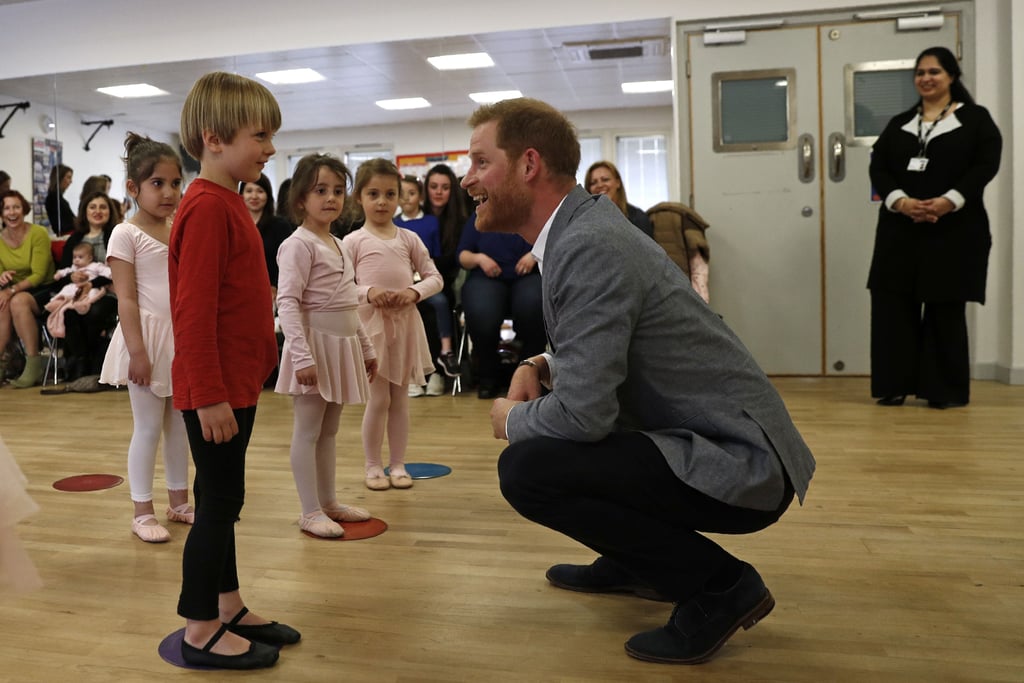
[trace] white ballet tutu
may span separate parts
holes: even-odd
[[[21,520],[38,511],[38,507],[26,491],[27,480],[0,437],[0,593],[9,592],[22,592],[38,588],[41,584],[38,572],[22,546],[16,532],[15,525]]]
[[[352,404],[365,403],[369,388],[361,342],[358,336],[359,318],[355,309],[340,311],[309,311],[303,313],[303,328],[307,344],[314,361],[317,374],[317,386],[300,385],[297,381],[291,355],[291,339],[285,338],[275,392],[292,395],[320,394],[324,401],[341,404]]]
[[[162,318],[140,309],[140,320],[144,346],[147,351],[152,368],[149,388],[155,396],[164,398],[172,396],[171,366],[174,355],[174,344],[172,324],[170,318]],[[100,376],[101,383],[117,386],[127,385],[130,356],[119,323],[113,334],[105,357]]]

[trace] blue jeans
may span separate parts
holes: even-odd
[[[431,296],[426,299],[425,303],[431,306],[435,312],[439,337],[442,338],[453,338],[453,325],[452,312],[450,308],[448,299],[442,291]]]
[[[512,319],[517,340],[522,344],[521,357],[528,357],[544,352],[546,341],[543,319],[541,275],[536,271],[513,279],[489,278],[477,269],[470,273],[461,290],[462,302],[468,331],[473,343],[477,359],[480,384],[494,386],[498,380],[500,362],[497,354],[502,324],[505,319]]]

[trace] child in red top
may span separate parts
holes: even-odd
[[[199,78],[186,98],[181,115],[181,138],[187,152],[202,163],[199,177],[190,185],[174,219],[170,243],[169,278],[175,354],[171,370],[175,407],[182,410],[195,466],[195,519],[183,552],[183,579],[177,614],[187,619],[181,654],[188,665],[249,670],[272,666],[278,658],[277,646],[297,642],[301,634],[287,626],[268,621],[247,610],[240,595],[235,555],[234,525],[243,506],[245,453],[253,427],[258,394],[277,361],[267,270],[261,238],[237,189],[239,182],[254,182],[275,150],[271,141],[281,122],[279,106],[265,86],[241,76],[217,72]]]

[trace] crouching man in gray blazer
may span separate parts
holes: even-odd
[[[751,533],[777,522],[796,494],[802,502],[814,469],[814,459],[791,420],[781,398],[736,336],[693,290],[680,271],[655,242],[635,229],[607,197],[590,195],[574,183],[581,152],[573,125],[559,112],[541,101],[522,98],[481,107],[471,117],[470,169],[461,184],[476,201],[478,230],[515,232],[531,243],[543,276],[543,313],[552,352],[525,360],[513,376],[507,399],[496,400],[490,413],[495,437],[510,441],[498,462],[501,491],[521,515],[581,542],[600,554],[592,565],[554,565],[546,578],[560,588],[588,592],[626,592],[677,603],[666,626],[635,635],[624,644],[629,655],[651,661],[694,664],[708,660],[739,627],[749,628],[771,611],[775,601],[757,571],[700,533]]]

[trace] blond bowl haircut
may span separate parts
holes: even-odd
[[[325,154],[310,154],[301,158],[293,171],[291,184],[288,194],[288,204],[287,209],[294,223],[298,225],[302,223],[306,216],[306,212],[302,205],[308,193],[314,189],[320,168],[325,168],[334,173],[342,180],[346,190],[345,204],[347,205],[347,188],[352,182],[352,175],[344,163],[334,156]]]
[[[239,130],[247,126],[253,126],[275,132],[281,127],[281,113],[278,103],[267,88],[255,81],[238,75],[222,72],[212,72],[199,78],[190,91],[182,108],[180,129],[181,141],[189,155],[200,162],[204,148],[203,131],[210,131],[226,143],[231,143]]]
[[[585,176],[585,190],[590,193],[591,176],[595,170],[602,167],[607,168],[618,182],[619,186],[609,198],[610,198],[626,216],[627,212],[627,198],[620,172],[612,162],[606,160],[602,160],[594,163],[589,167]]]
[[[574,183],[581,156],[577,134],[574,126],[561,112],[545,102],[530,98],[515,98],[480,107],[469,118],[468,123],[471,128],[493,121],[497,122],[496,145],[504,151],[510,160],[517,160],[529,147],[537,150],[551,174],[565,180],[572,179]]]

